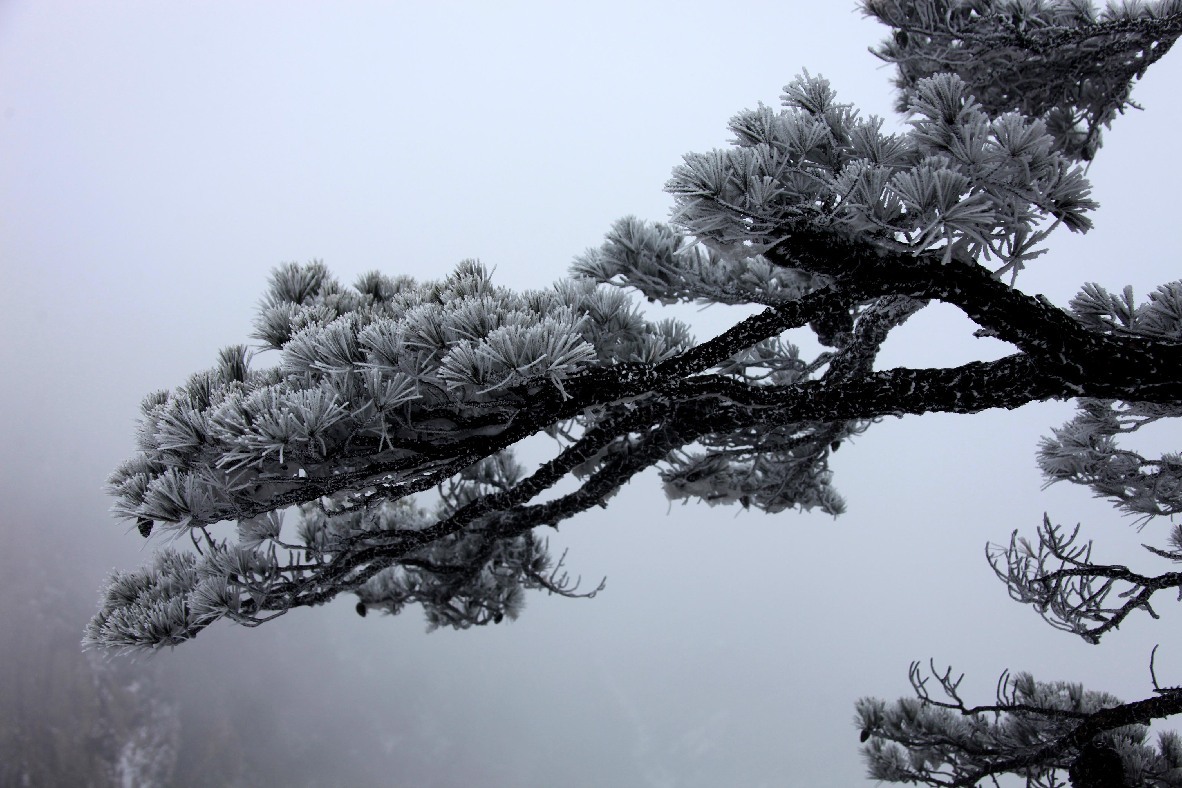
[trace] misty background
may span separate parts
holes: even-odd
[[[437,279],[466,257],[483,260],[500,286],[545,287],[624,214],[664,220],[672,203],[661,188],[681,154],[727,144],[726,120],[741,108],[778,103],[781,88],[804,68],[829,78],[842,99],[900,129],[888,69],[866,50],[886,33],[843,2],[687,2],[177,3],[0,0],[0,12],[0,600],[0,762],[21,751],[64,785],[94,779],[116,727],[155,729],[175,744],[174,785],[621,786],[796,786],[865,784],[852,706],[860,695],[908,696],[907,665],[918,658],[966,671],[966,700],[988,703],[1003,668],[1074,681],[1131,700],[1149,695],[1148,652],[1157,642],[1160,681],[1182,683],[1178,611],[1165,606],[1161,622],[1137,615],[1097,648],[1053,629],[1011,600],[984,560],[984,543],[1034,531],[1044,512],[1097,538],[1096,559],[1160,572],[1163,564],[1138,546],[1164,542],[1163,522],[1139,531],[1083,488],[1042,487],[1033,457],[1039,437],[1071,417],[1070,402],[970,415],[887,419],[836,453],[832,466],[849,510],[842,518],[667,504],[653,470],[639,476],[608,505],[565,523],[550,544],[589,588],[606,575],[607,589],[592,601],[532,595],[517,622],[473,631],[427,633],[418,611],[359,619],[350,597],[292,613],[255,630],[220,623],[181,648],[136,661],[81,656],[77,645],[106,573],[144,563],[154,545],[108,514],[104,478],[131,450],[140,399],[215,363],[218,348],[245,341],[272,266],[321,258],[345,284],[367,270]],[[1058,234],[1017,285],[1063,306],[1085,281],[1146,292],[1180,274],[1177,260],[1181,55],[1155,65],[1133,95],[1147,110],[1118,118],[1089,174],[1101,207],[1087,237]],[[891,335],[877,366],[939,366],[1005,355],[1007,345],[971,336],[973,326],[952,309],[932,306]],[[687,319],[703,341],[752,311],[691,306],[646,312]],[[1139,447],[1180,448],[1176,426],[1138,437]],[[522,461],[546,458],[544,441],[523,448]]]

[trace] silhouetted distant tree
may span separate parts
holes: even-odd
[[[21,589],[20,595],[8,593],[0,601],[0,620],[5,621],[0,643],[0,785],[6,786],[93,786],[97,788],[172,786],[174,782],[180,727],[178,706],[161,689],[152,669],[106,660],[94,654],[82,654],[77,647],[77,626],[85,615],[84,605],[60,583],[51,583],[38,569],[56,558],[47,549],[44,562],[26,549],[0,557],[0,570],[8,589]]]

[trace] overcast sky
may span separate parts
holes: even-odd
[[[803,69],[822,74],[864,113],[891,116],[890,71],[866,51],[883,33],[844,2],[750,2],[97,3],[0,1],[0,447],[0,524],[11,555],[59,553],[42,571],[87,598],[112,567],[133,568],[149,555],[138,536],[110,517],[101,487],[108,472],[131,451],[140,398],[213,364],[219,347],[244,341],[272,266],[320,258],[346,283],[368,269],[432,279],[472,256],[495,268],[494,282],[520,289],[548,285],[622,214],[663,220],[672,202],[661,188],[683,153],[726,145],[728,117],[759,102],[776,105],[782,86]],[[359,620],[347,598],[249,630],[225,624],[155,661],[173,683],[212,695],[233,690],[264,715],[307,715],[294,746],[319,748],[317,757],[395,785],[855,786],[863,779],[852,705],[860,695],[905,696],[908,662],[931,657],[965,671],[970,700],[986,703],[1003,668],[1083,682],[1131,700],[1150,694],[1147,657],[1157,642],[1162,681],[1182,682],[1178,615],[1132,619],[1097,648],[1055,630],[1010,600],[983,560],[984,543],[1035,528],[1044,513],[1098,536],[1097,558],[1160,568],[1137,544],[1164,542],[1164,523],[1139,533],[1083,488],[1042,490],[1033,459],[1038,437],[1071,416],[1066,402],[964,417],[934,415],[885,421],[835,455],[836,483],[850,505],[846,516],[762,514],[665,502],[653,472],[637,478],[609,507],[571,520],[551,542],[591,584],[606,575],[608,589],[592,602],[532,597],[518,622],[473,632],[425,634],[420,612]],[[1174,54],[1155,66],[1134,95],[1147,109],[1118,119],[1089,175],[1102,208],[1088,237],[1060,236],[1018,282],[1062,305],[1087,281],[1146,290],[1179,276],[1176,253],[1182,234],[1173,203],[1182,168],[1174,151],[1182,61]],[[891,337],[879,366],[949,364],[1006,353],[949,309],[931,308]],[[691,307],[675,311],[709,339],[746,312]],[[1178,428],[1145,439],[1177,450]]]

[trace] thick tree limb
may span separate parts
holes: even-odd
[[[999,281],[980,265],[952,260],[945,263],[936,254],[906,255],[815,233],[795,233],[765,255],[776,264],[835,277],[835,288],[860,299],[889,294],[939,300],[957,307],[980,326],[1025,352],[1045,374],[1053,375],[1063,383],[1063,396],[1100,396],[1131,401],[1182,402],[1182,384],[1177,371],[1182,368],[1182,343],[1146,337],[1119,336],[1090,330],[1068,314],[1040,297],[1031,297]],[[1110,391],[1108,395],[1091,395],[1084,391]]]

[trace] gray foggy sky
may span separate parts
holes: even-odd
[[[625,213],[663,220],[671,203],[661,187],[683,153],[725,145],[729,116],[759,102],[777,105],[781,87],[804,68],[830,78],[841,99],[895,123],[889,71],[866,51],[883,33],[844,2],[354,3],[9,2],[0,4],[0,354],[0,443],[5,449],[0,523],[11,554],[61,552],[42,571],[87,598],[112,566],[130,568],[148,558],[140,538],[107,515],[104,477],[131,449],[140,398],[213,364],[220,346],[247,341],[256,304],[274,264],[320,258],[346,283],[365,270],[438,278],[465,257],[479,257],[506,287],[543,287]],[[347,598],[319,610],[298,610],[256,631],[223,624],[155,662],[171,681],[211,693],[233,687],[265,725],[296,714],[291,740],[325,764],[345,763],[377,784],[568,786],[814,786],[864,783],[852,715],[856,697],[906,695],[908,662],[931,657],[966,671],[969,698],[987,703],[1002,668],[1079,681],[1130,699],[1149,695],[1148,651],[1158,641],[1162,681],[1182,682],[1178,615],[1133,619],[1098,648],[1056,631],[1010,600],[983,560],[984,542],[1035,528],[1045,510],[1062,523],[1081,521],[1099,538],[1097,559],[1157,565],[1137,544],[1163,542],[1161,523],[1139,532],[1082,488],[1041,488],[1033,457],[1038,437],[1070,417],[1066,402],[963,417],[936,415],[885,421],[835,455],[836,484],[850,505],[846,516],[762,514],[665,502],[653,472],[640,476],[604,510],[576,517],[551,541],[590,585],[606,574],[608,589],[592,602],[532,597],[517,623],[478,631],[425,633],[419,612],[359,620]],[[1061,233],[1018,283],[1063,305],[1085,281],[1146,290],[1180,275],[1175,250],[1182,238],[1172,199],[1182,168],[1170,147],[1182,120],[1175,95],[1182,65],[1175,53],[1154,67],[1134,95],[1147,109],[1118,119],[1089,174],[1102,207],[1087,238]],[[891,336],[879,366],[942,365],[1006,353],[949,309],[930,308]],[[747,312],[675,309],[705,340]],[[1145,439],[1176,450],[1178,428]]]

